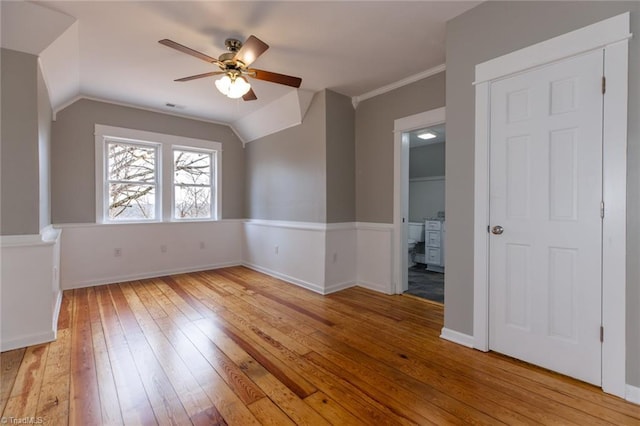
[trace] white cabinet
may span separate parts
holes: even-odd
[[[427,220],[425,223],[425,255],[427,267],[427,270],[430,270],[440,272],[444,272],[444,242],[445,222],[436,220]]]

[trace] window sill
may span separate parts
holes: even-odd
[[[119,227],[147,226],[175,225],[204,224],[226,223],[233,222],[244,222],[246,219],[221,219],[217,220],[200,220],[178,221],[165,221],[143,222],[107,222],[101,223],[97,222],[75,223],[61,223],[51,225],[55,228],[71,228],[94,227]]]

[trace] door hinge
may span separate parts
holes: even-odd
[[[487,232],[490,233],[490,225],[487,225]]]
[[[602,325],[600,328],[600,342],[603,342],[604,340],[604,328]]]
[[[606,92],[606,77],[604,76],[602,76],[602,94],[605,94]]]
[[[604,218],[605,212],[605,206],[604,201],[601,201],[600,206],[600,214],[601,218]]]

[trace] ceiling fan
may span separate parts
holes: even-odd
[[[224,41],[228,52],[221,54],[217,59],[168,39],[159,40],[159,43],[218,66],[221,71],[214,71],[178,79],[174,81],[183,82],[218,75],[223,75],[215,83],[219,91],[231,98],[238,98],[242,97],[244,101],[256,100],[257,98],[246,77],[272,82],[298,88],[301,84],[301,78],[248,67],[270,47],[252,34],[244,43],[236,39],[230,38]]]

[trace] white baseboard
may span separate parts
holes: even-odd
[[[250,263],[244,261],[243,266],[256,271],[266,274],[284,281],[288,283],[296,285],[312,291],[319,294],[325,295],[349,288],[357,285],[356,281],[351,281],[333,284],[323,288],[321,286],[284,274]]]
[[[171,275],[203,271],[242,265],[240,262],[228,262],[226,263],[219,263],[192,267],[169,269],[143,273],[99,278],[85,281],[71,282],[72,283],[66,282],[64,285],[64,290],[91,287],[101,285],[132,281],[137,280],[153,278]]]
[[[357,283],[358,286],[374,291],[385,294],[394,294],[390,292],[389,285],[388,283],[383,284],[370,282],[370,281],[359,280]]]
[[[330,285],[325,287],[324,292],[325,296],[327,294],[333,293],[352,287],[356,286],[358,284],[354,281],[347,281],[349,282],[338,283]]]
[[[638,387],[627,384],[626,387],[626,392],[625,399],[629,402],[634,403],[640,405],[640,387]]]
[[[475,347],[474,346],[474,340],[473,336],[462,333],[443,327],[441,333],[440,338],[471,348]]]
[[[307,289],[320,294],[325,294],[324,289],[319,285],[296,278],[252,263],[247,262],[243,262],[242,265],[248,268],[271,276]]]

